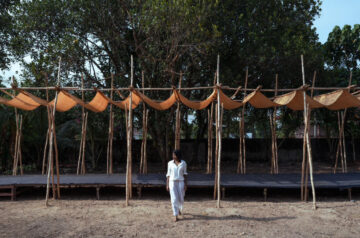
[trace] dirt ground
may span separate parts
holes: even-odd
[[[124,195],[104,195],[99,201],[95,199],[95,193],[82,194],[75,191],[65,191],[62,200],[50,200],[51,207],[45,208],[44,198],[42,193],[19,196],[18,201],[12,202],[5,198],[0,199],[0,237],[359,237],[360,229],[360,190],[353,194],[353,201],[347,201],[345,192],[330,197],[319,195],[318,209],[314,212],[310,203],[299,202],[297,191],[290,195],[286,192],[277,196],[271,193],[268,202],[263,202],[261,194],[246,195],[230,194],[221,202],[221,208],[217,210],[215,201],[210,199],[211,191],[190,191],[186,198],[183,217],[176,223],[172,221],[171,208],[168,194],[162,191],[148,192],[140,199],[135,197],[131,202],[129,207],[125,207]]]

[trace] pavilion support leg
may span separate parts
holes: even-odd
[[[137,186],[137,190],[138,198],[141,198],[142,196],[142,186]]]
[[[264,188],[263,192],[264,198],[264,202],[268,201],[267,200],[267,194],[268,196],[267,188]]]
[[[222,199],[225,199],[226,190],[225,187],[222,187],[221,189],[222,195]]]
[[[11,187],[11,201],[15,201],[16,199],[16,186],[15,185]]]
[[[96,194],[97,200],[100,200],[100,188],[98,185],[96,188]]]
[[[348,188],[348,196],[350,202],[352,199],[352,189],[350,188]]]

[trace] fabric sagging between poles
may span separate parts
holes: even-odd
[[[304,100],[303,91],[301,90],[296,90],[289,93],[288,93],[275,97],[274,102],[281,106],[286,106],[291,109],[295,111],[300,111],[304,110]],[[306,100],[309,105],[309,108],[312,109],[319,108],[323,107],[323,105],[315,100],[308,96],[306,96]]]
[[[244,97],[243,104],[248,103],[250,103],[253,107],[258,108],[267,108],[279,106],[278,104],[272,101],[259,91],[257,90]]]
[[[349,92],[349,89],[341,89],[333,92],[328,93],[324,94],[314,97],[315,98],[313,99],[322,104],[327,108],[330,110],[339,110],[352,107],[359,107],[360,105],[360,100]]]
[[[169,98],[163,101],[159,102],[156,101],[149,98],[142,93],[136,90],[134,90],[134,94],[136,95],[148,105],[153,108],[157,110],[166,110],[170,108],[177,101],[175,93],[173,92]],[[134,98],[133,100],[133,105],[134,103]]]
[[[41,105],[35,101],[30,97],[22,93],[20,93],[17,95],[12,99],[8,100],[4,98],[1,97],[0,99],[0,103],[4,104],[5,105],[14,107],[20,109],[28,111],[31,111],[36,109]]]
[[[185,97],[180,93],[176,90],[173,92],[175,93],[178,100],[183,104],[188,107],[196,110],[200,110],[204,109],[210,105],[216,98],[217,97],[217,93],[216,90],[213,91],[209,97],[202,101],[194,101],[190,100]]]

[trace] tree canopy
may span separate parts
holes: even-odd
[[[249,87],[261,86],[272,89],[275,85],[275,74],[279,74],[279,88],[301,86],[300,54],[305,54],[306,82],[311,85],[313,73],[316,69],[318,77],[317,84],[323,86],[345,85],[348,79],[349,71],[353,71],[353,81],[357,83],[360,42],[360,25],[333,28],[325,45],[320,43],[313,22],[321,11],[321,0],[287,0],[279,1],[245,0],[241,1],[233,0],[220,1],[216,0],[179,0],[175,1],[155,0],[151,1],[111,0],[31,0],[27,1],[7,0],[0,3],[0,69],[6,69],[13,60],[21,61],[24,66],[20,79],[23,86],[44,86],[46,76],[50,85],[55,85],[55,80],[58,58],[62,57],[62,69],[61,73],[62,85],[80,86],[80,74],[84,75],[86,87],[110,87],[110,74],[115,74],[115,87],[129,86],[130,55],[134,55],[135,65],[135,85],[141,85],[141,76],[144,71],[146,87],[160,87],[177,85],[180,73],[183,72],[182,86],[213,85],[217,54],[221,55],[220,80],[222,84],[234,87],[244,85],[245,69],[249,71]],[[169,157],[167,148],[172,147],[163,138],[173,138],[174,110],[163,112],[151,111],[149,132],[161,158]],[[182,108],[182,130],[183,138],[205,138],[207,111],[193,111]],[[259,137],[268,137],[267,111],[263,110],[254,110],[250,108],[247,112],[247,120],[255,122],[246,129]],[[284,109],[280,117],[282,127],[278,128],[284,137],[290,136],[299,125],[301,116]],[[73,110],[60,115],[57,120],[60,142],[71,148],[72,142],[64,140],[70,136],[60,129],[70,126],[67,122],[72,120],[76,122],[80,116],[78,111]],[[91,116],[90,131],[102,138],[106,138],[108,115],[104,114]],[[224,118],[224,122],[228,124],[228,135],[237,130],[236,112],[229,112]],[[123,113],[116,113],[116,129],[117,139],[124,138]],[[203,100],[209,93],[205,91],[185,92],[187,97]],[[167,98],[168,92],[151,92],[148,96],[156,98]],[[40,122],[29,114],[29,126],[34,127]],[[72,128],[72,139],[76,140],[74,133],[80,131],[80,124]],[[45,134],[46,126],[37,125],[41,133]],[[135,121],[136,127],[141,128],[141,119]],[[318,120],[327,118],[319,111]],[[135,118],[141,118],[140,111],[135,111]],[[193,122],[189,124],[189,114],[195,118]],[[46,121],[46,113],[42,112],[42,121]],[[31,58],[30,62],[23,60],[26,56]],[[10,110],[3,108],[1,114]],[[29,130],[29,139],[33,136]]]

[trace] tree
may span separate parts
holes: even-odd
[[[2,0],[4,1],[0,1],[0,69],[7,69],[10,63],[11,59],[11,54],[8,43],[10,39],[12,34],[14,34],[12,21],[13,19],[12,14],[11,16],[10,11],[11,7],[16,4],[20,1],[16,0]]]
[[[341,68],[346,68],[348,72],[352,71],[357,69],[358,62],[360,59],[360,24],[354,24],[353,28],[349,25],[345,25],[342,29],[338,26],[335,26],[332,32],[330,32],[326,43],[324,44],[326,61],[327,66],[332,69]]]
[[[197,1],[191,0],[170,1],[160,0],[149,1],[111,0],[98,1],[76,0],[40,0],[38,1],[20,1],[9,10],[13,19],[13,33],[8,44],[11,54],[19,60],[29,54],[33,61],[25,66],[24,76],[26,84],[44,85],[44,71],[50,78],[49,84],[54,86],[58,56],[62,57],[62,75],[63,85],[79,85],[80,72],[85,74],[86,86],[109,87],[110,80],[103,80],[112,73],[117,75],[115,82],[116,87],[128,86],[130,69],[129,58],[132,53],[135,59],[135,84],[140,85],[141,71],[145,71],[145,86],[150,87],[167,87],[177,84],[180,71],[184,72],[183,86],[190,87],[197,85],[213,85],[213,79],[216,66],[216,55],[221,54],[220,78],[223,85],[238,86],[244,82],[244,68],[249,66],[249,88],[260,84],[266,87],[274,87],[275,72],[280,74],[279,87],[299,86],[301,73],[299,55],[305,53],[307,73],[322,67],[321,49],[312,22],[320,10],[320,0],[255,1],[251,0],[239,1],[230,0],[226,1],[208,0]],[[168,159],[172,140],[168,145],[164,138],[173,138],[174,109],[166,112],[155,111],[150,113],[151,126],[149,132],[164,163]],[[203,138],[206,131],[206,111],[193,112],[188,109],[183,109],[183,123],[188,135],[196,135],[197,139]],[[200,100],[206,97],[208,91],[183,92],[188,98]],[[146,93],[152,98],[163,99],[169,96],[168,91]],[[77,114],[70,111],[68,116],[59,117],[59,124],[70,118],[76,118]],[[106,128],[107,115],[103,114],[99,119],[101,128]],[[188,123],[187,114],[195,115],[196,126]],[[249,115],[253,118],[260,114],[264,117],[265,113],[251,110]],[[236,112],[226,112],[230,115],[223,118],[233,118]],[[236,126],[231,126],[228,133],[235,130]],[[140,118],[140,114],[136,110],[135,117]],[[229,125],[238,125],[229,121]]]

